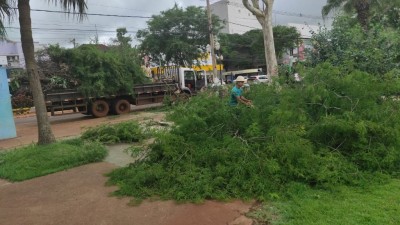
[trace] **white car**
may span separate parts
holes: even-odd
[[[254,83],[265,83],[269,81],[269,76],[267,75],[258,75],[254,76],[249,76],[251,77],[247,80]]]

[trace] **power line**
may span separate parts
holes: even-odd
[[[99,16],[113,17],[128,18],[136,18],[149,19],[153,17],[145,16],[141,16],[133,15],[135,16],[123,15],[117,15],[109,14],[91,13],[85,13],[82,15]],[[80,15],[80,13],[64,11],[51,10],[37,9],[31,9],[31,11],[43,12],[56,13],[69,14],[76,15]],[[16,10],[19,8],[12,8]]]
[[[42,30],[59,31],[79,31],[94,32],[98,31],[105,32],[109,32],[116,33],[116,31],[100,30],[86,30],[80,29],[64,28],[30,28],[33,30]],[[13,29],[21,29],[18,27],[6,27],[4,28]],[[136,33],[136,31],[133,31],[133,33]],[[131,30],[130,32],[132,32]]]
[[[272,14],[273,13],[280,15],[290,16],[297,17],[313,19],[325,19],[321,16],[311,15],[301,13],[291,12],[275,10],[272,10]],[[248,9],[244,7],[245,6],[237,3],[227,2],[224,4],[228,5],[232,5],[241,8]],[[328,19],[333,19],[333,17],[325,17]]]

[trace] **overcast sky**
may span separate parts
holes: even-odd
[[[111,17],[90,15],[81,23],[71,17],[69,19],[64,13],[59,13],[31,11],[34,40],[40,44],[57,43],[66,47],[72,47],[72,40],[75,39],[78,44],[87,43],[96,36],[96,30],[101,43],[109,43],[111,37],[115,37],[115,30],[120,27],[126,27],[130,35],[134,38],[137,30],[147,28],[146,24],[147,18],[132,18],[109,16]],[[88,8],[87,13],[94,14],[100,14],[147,17],[158,14],[162,11],[171,8],[176,3],[181,6],[185,7],[193,5],[198,6],[206,6],[206,0],[116,0],[112,1],[106,0],[88,0]],[[274,7],[274,24],[301,23],[306,23],[312,25],[325,24],[321,17],[321,9],[327,0],[275,0]],[[58,11],[62,9],[55,7],[46,0],[31,0],[31,8],[34,10],[42,9]],[[8,30],[9,39],[19,41],[19,26],[17,22],[13,22]],[[214,3],[219,0],[209,0]],[[135,40],[133,44],[138,44]]]

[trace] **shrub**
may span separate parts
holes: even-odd
[[[23,108],[32,107],[33,105],[33,101],[32,96],[31,96],[26,93],[16,93],[16,94],[12,96],[11,100],[12,104],[12,108],[14,109]]]

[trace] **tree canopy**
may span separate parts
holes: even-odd
[[[200,58],[202,53],[206,51],[206,46],[209,42],[209,31],[206,11],[200,7],[190,6],[185,9],[178,7],[176,4],[174,7],[166,11],[161,12],[160,15],[153,15],[151,20],[147,21],[148,29],[138,30],[137,37],[141,42],[140,48],[143,54],[146,54],[151,56],[155,62],[164,64],[167,63],[172,63],[183,66],[191,65],[196,60]],[[217,17],[213,15],[213,33],[216,35],[221,28],[221,24]]]
[[[322,9],[322,15],[326,16],[330,13],[335,10],[342,10],[344,13],[349,14],[356,13],[358,21],[363,29],[367,31],[371,18],[375,15],[384,15],[385,14],[390,15],[390,13],[396,14],[394,8],[398,9],[400,5],[400,1],[396,0],[327,0],[326,5]],[[396,16],[399,18],[399,15]]]
[[[341,16],[334,21],[332,30],[322,30],[320,33],[313,36],[312,41],[314,50],[311,55],[311,59],[314,65],[323,62],[328,61],[338,66],[342,66],[346,67],[350,70],[361,70],[375,75],[380,76],[394,69],[399,68],[400,54],[400,34],[398,30],[380,25],[372,26],[366,33],[354,19],[346,16]]]
[[[254,68],[261,67],[265,67],[265,56],[262,30],[255,29],[242,34],[244,35],[234,34],[220,34],[220,40],[224,57],[224,67],[229,70]],[[280,26],[276,26],[273,28],[274,36],[274,42],[277,55],[281,57],[287,50],[295,47],[300,37],[300,35],[294,27]]]

